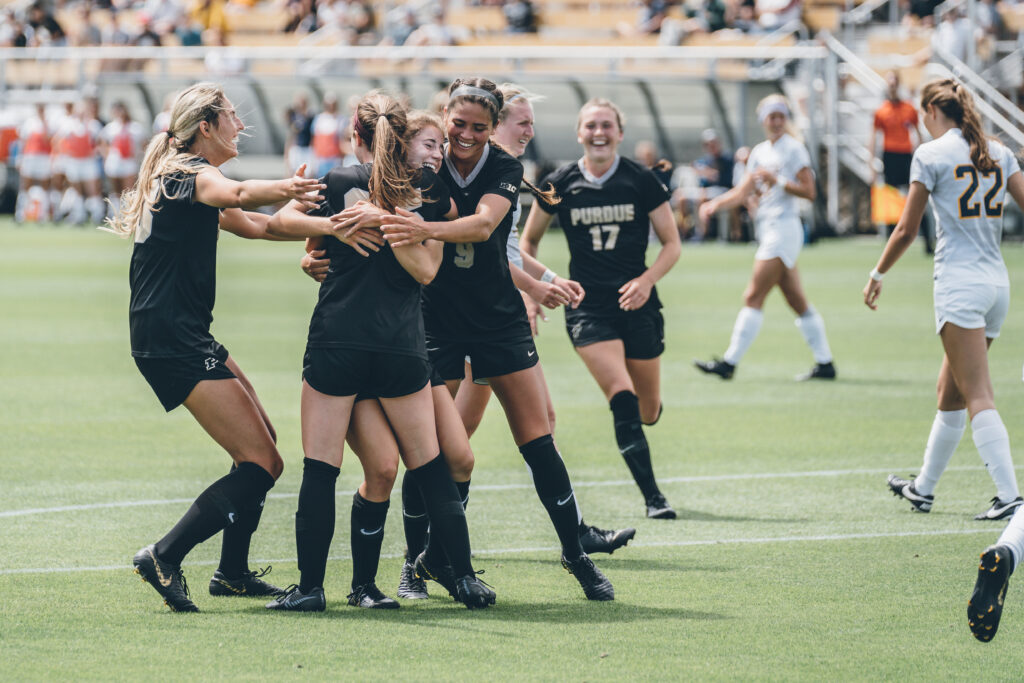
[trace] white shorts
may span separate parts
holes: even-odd
[[[64,173],[69,182],[86,182],[99,179],[99,167],[96,159],[91,157],[83,159],[66,157],[64,165]]]
[[[117,154],[112,154],[108,155],[104,161],[104,172],[107,177],[114,178],[127,178],[137,175],[139,164],[133,159],[126,159]]]
[[[20,175],[24,178],[38,180],[48,180],[51,176],[51,158],[49,154],[26,154],[21,156],[18,164]]]
[[[803,226],[799,221],[782,223],[773,223],[769,226],[757,225],[757,235],[759,242],[759,246],[755,255],[755,260],[770,260],[774,258],[780,258],[786,267],[791,269],[795,266],[804,242]]]
[[[997,338],[1008,311],[1010,296],[1009,287],[980,283],[943,283],[936,281],[933,292],[936,327],[936,334],[940,333],[945,323],[951,323],[965,329],[973,329],[984,328],[986,337],[990,339]]]

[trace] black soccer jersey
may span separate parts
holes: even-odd
[[[390,352],[426,358],[424,330],[420,301],[421,286],[401,265],[387,243],[366,258],[332,236],[325,240],[325,247],[330,263],[329,271],[319,290],[319,297],[310,322],[308,346],[316,348],[348,348]],[[326,183],[325,202],[309,215],[330,216],[361,200],[369,200],[370,163],[356,166],[338,167],[329,172],[322,182]],[[429,169],[423,169],[418,184],[425,202],[414,210],[428,221],[441,220],[450,208],[448,187]]]
[[[570,250],[570,278],[579,282],[587,292],[580,309],[595,313],[612,313],[618,311],[619,287],[643,273],[646,268],[645,255],[649,239],[650,223],[648,214],[669,199],[668,191],[649,169],[627,158],[617,157],[617,168],[609,169],[610,176],[600,184],[589,181],[581,169],[582,160],[560,167],[542,181],[541,188],[551,183],[562,202],[551,206],[538,196],[539,207],[549,213],[557,213]],[[656,291],[652,289],[650,304],[660,308]]]
[[[519,161],[496,146],[487,145],[484,158],[467,181],[451,168],[446,157],[438,176],[448,185],[460,216],[473,216],[482,197],[492,193],[508,199],[511,204],[509,210],[486,241],[471,243],[445,243],[443,261],[437,277],[423,291],[424,314],[428,333],[432,339],[474,341],[500,340],[530,335],[524,305],[510,274],[506,247],[523,174],[523,167]]]
[[[219,209],[195,201],[196,174],[176,172],[160,177],[167,196],[161,195],[152,209],[144,210],[141,224],[136,230],[130,269],[131,293],[129,315],[132,356],[144,358],[184,357],[194,354],[214,355],[216,344],[210,330],[215,299],[216,269],[216,250],[219,231]],[[198,157],[189,162],[195,166],[207,165],[207,161]]]

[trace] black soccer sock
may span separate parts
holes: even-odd
[[[235,522],[224,529],[222,536],[222,544],[220,560],[218,569],[229,579],[237,579],[242,577],[244,573],[249,572],[248,561],[251,539],[259,524],[265,501],[265,496],[246,509],[240,510]],[[231,469],[232,473],[238,467],[233,464]]]
[[[660,491],[655,481],[649,447],[643,431],[639,410],[638,398],[633,392],[621,391],[613,396],[610,401],[610,407],[613,414],[615,435],[620,452],[645,499],[649,499]]]
[[[439,543],[431,543],[431,535],[429,527],[426,537],[425,551],[431,562],[437,564],[441,563],[448,564],[449,562],[444,550]],[[464,482],[454,482],[456,487],[461,504],[465,511],[468,505],[470,481]]]
[[[423,497],[410,472],[406,470],[402,482],[402,501],[403,523],[407,548],[406,553],[406,559],[412,563],[426,547],[429,524],[426,508]]]
[[[470,481],[460,482],[455,481],[455,483],[459,498],[464,510],[468,507]]]
[[[532,472],[534,485],[540,499],[547,511],[561,543],[564,557],[569,560],[578,559],[583,553],[579,538],[578,517],[571,482],[563,461],[554,444],[552,436],[549,434],[522,445],[518,448]]]
[[[353,497],[350,526],[353,569],[352,585],[353,589],[375,580],[378,568],[386,518],[389,507],[389,501],[375,502],[364,499],[357,490]]]
[[[295,520],[296,540],[301,593],[307,594],[312,588],[323,587],[327,559],[335,528],[335,485],[340,469],[322,461],[305,458]]]
[[[264,497],[274,484],[274,478],[256,463],[245,462],[210,486],[200,495],[170,532],[156,543],[156,553],[163,561],[178,565],[193,548],[226,527],[237,522],[240,512],[248,509]]]
[[[430,522],[432,544],[438,543],[446,555],[456,577],[464,576],[473,572],[470,556],[470,544],[465,512],[443,455],[439,455],[428,463],[408,472],[420,490],[425,504]]]

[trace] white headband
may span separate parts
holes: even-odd
[[[757,114],[760,123],[764,123],[768,116],[775,113],[781,113],[790,119],[790,112],[788,107],[783,101],[773,101],[762,104],[758,109]]]

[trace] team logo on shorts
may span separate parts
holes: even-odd
[[[218,363],[218,359],[214,357],[209,357],[205,359],[205,367],[206,371],[210,371],[216,368]]]
[[[572,327],[571,331],[571,335],[574,340],[578,340],[583,328],[583,322],[576,322]]]

